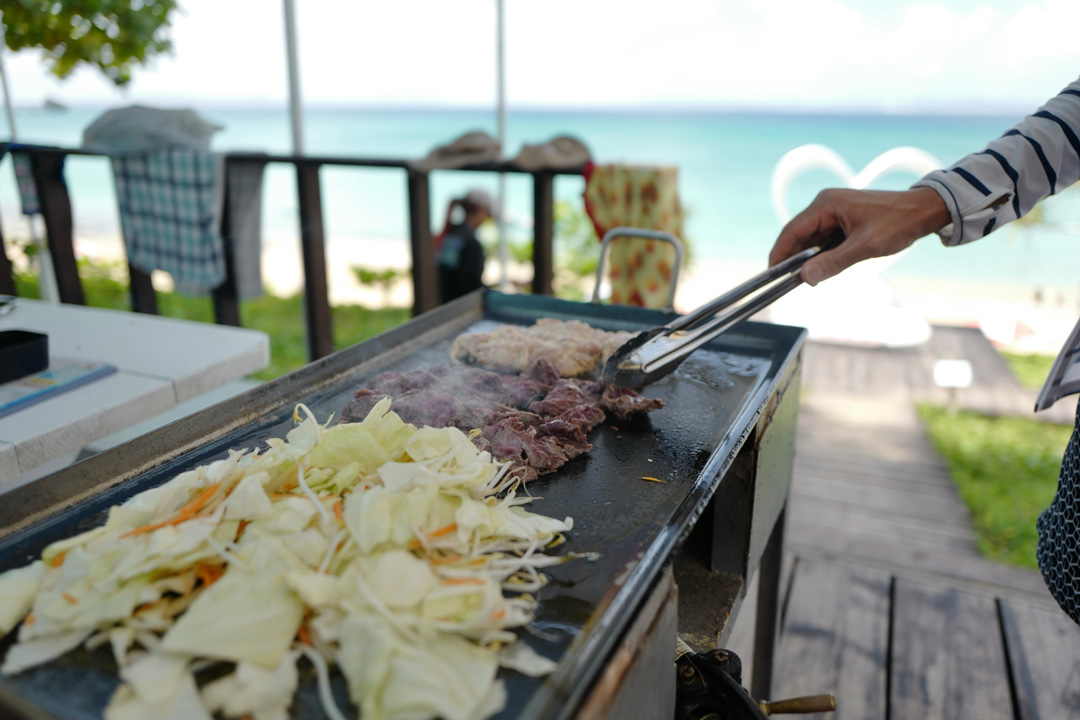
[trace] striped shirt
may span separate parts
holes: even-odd
[[[1064,189],[1080,180],[1080,78],[1034,113],[993,141],[983,150],[965,157],[947,169],[932,171],[912,187],[931,187],[937,191],[948,207],[952,222],[937,233],[945,245],[954,246],[977,240],[1030,211],[1039,201]],[[1060,397],[1080,391],[1080,321],[1057,358],[1036,404],[1036,411],[1049,407]]]

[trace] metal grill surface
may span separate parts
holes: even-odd
[[[746,322],[695,353],[677,371],[643,392],[665,400],[664,409],[626,421],[610,418],[588,435],[595,449],[529,485],[533,511],[556,517],[573,516],[574,527],[561,551],[600,553],[597,561],[576,560],[550,570],[550,583],[541,593],[537,620],[520,637],[542,655],[560,661],[556,674],[542,680],[501,671],[510,698],[499,718],[558,718],[571,716],[649,590],[704,508],[763,409],[776,382],[802,342],[802,329]],[[654,311],[485,292],[470,295],[367,342],[356,345],[256,389],[5,495],[0,503],[0,571],[27,564],[50,543],[101,524],[107,509],[192,467],[223,457],[230,448],[255,448],[265,437],[283,437],[290,427],[294,404],[304,401],[320,420],[339,412],[371,376],[388,369],[406,370],[448,363],[449,346],[458,333],[489,329],[501,321],[528,325],[540,317],[580,319],[606,329],[644,329],[671,319]],[[80,720],[99,718],[118,682],[108,649],[92,652],[77,650],[51,664],[0,680],[0,708],[17,717]],[[291,712],[295,718],[322,718],[311,669],[302,666],[301,683]],[[332,689],[340,707],[349,707],[344,680],[336,674]],[[0,654],[12,643],[0,642]]]

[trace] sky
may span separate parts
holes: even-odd
[[[1028,112],[1080,75],[1080,46],[1074,31],[1080,24],[1080,1],[1068,0],[648,0],[505,0],[507,106],[511,107],[698,107],[895,112]],[[496,96],[496,0],[296,0],[302,98],[308,105],[493,106]],[[168,106],[193,105],[286,104],[287,94],[283,12],[280,0],[182,0],[172,28],[173,52],[136,71],[130,88],[119,92],[94,70],[83,68],[63,82],[46,72],[38,50],[4,55],[15,105],[40,105],[47,97],[69,104],[103,105],[135,102]]]

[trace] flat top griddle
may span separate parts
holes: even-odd
[[[574,517],[574,528],[560,552],[599,552],[596,561],[576,560],[549,570],[551,582],[539,593],[540,605],[534,625],[520,632],[521,639],[543,655],[559,661],[559,669],[548,678],[535,679],[500,670],[510,698],[499,718],[560,718],[572,715],[650,588],[704,508],[802,342],[805,330],[746,322],[695,353],[672,374],[643,391],[665,401],[664,409],[626,421],[610,418],[588,435],[595,449],[527,486],[537,499],[529,509],[552,517]],[[672,317],[655,311],[559,301],[552,298],[477,292],[380,336],[339,352],[263,386],[5,495],[0,503],[0,572],[27,564],[48,544],[103,523],[107,509],[192,467],[225,456],[229,448],[257,448],[266,437],[283,437],[291,427],[294,404],[304,401],[320,420],[339,412],[369,377],[388,369],[407,370],[448,363],[450,342],[461,332],[488,330],[498,323],[530,324],[540,317],[582,320],[609,330],[650,328]],[[109,650],[90,652],[80,649],[50,664],[13,677],[0,677],[0,707],[19,718],[98,719],[118,683]],[[301,665],[301,683],[292,710],[295,718],[323,718],[310,668]],[[334,692],[340,708],[350,708],[343,678],[335,673]],[[0,644],[0,654],[12,644],[10,639]]]

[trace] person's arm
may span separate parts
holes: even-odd
[[[966,157],[948,169],[931,172],[907,191],[824,190],[809,207],[789,222],[781,232],[768,258],[772,265],[801,250],[818,245],[836,245],[803,265],[801,275],[810,286],[833,276],[862,260],[898,253],[923,236],[937,231],[946,245],[954,245],[976,239],[1029,211],[1037,201],[1073,183],[1080,177],[1080,79],[984,150]]]
[[[769,263],[773,265],[802,250],[815,246],[832,247],[806,262],[801,269],[802,280],[812,286],[863,260],[895,254],[911,245],[915,240],[940,229],[949,222],[949,211],[936,192],[927,187],[903,191],[884,191],[832,189],[822,191],[808,207],[789,222],[782,230],[769,256]]]
[[[958,245],[982,238],[994,230],[1024,215],[1040,201],[1080,180],[1080,78],[1033,114],[989,144],[985,150],[966,156],[949,168],[932,172],[916,183],[914,187],[930,187],[938,193],[949,209],[951,221],[939,234],[946,245]]]

